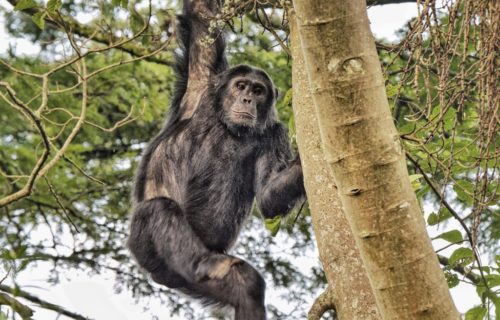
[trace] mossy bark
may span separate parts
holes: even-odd
[[[426,231],[422,213],[409,181],[404,154],[390,112],[385,92],[384,81],[368,20],[365,0],[342,1],[338,0],[293,0],[298,20],[298,29],[313,101],[326,160],[332,170],[346,217],[352,230],[377,301],[378,308],[383,319],[459,319],[459,315],[453,303],[444,277]]]

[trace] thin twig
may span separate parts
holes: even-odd
[[[90,320],[90,318],[86,317],[70,311],[62,307],[52,303],[46,301],[41,299],[40,298],[20,289],[0,284],[0,291],[2,291],[11,294],[16,297],[20,297],[29,301],[36,304],[42,308],[45,309],[51,310],[76,320]]]
[[[409,152],[406,152],[407,159],[409,159],[422,175],[424,179],[427,183],[433,192],[438,198],[440,201],[448,210],[452,215],[460,224],[466,233],[468,241],[469,242],[474,253],[475,260],[478,265],[478,269],[485,286],[489,290],[490,290],[482,269],[482,265],[474,243],[472,235],[470,230],[464,221],[460,216],[442,196],[438,189],[433,182],[428,176],[425,171],[421,168],[417,160],[413,158]]]
[[[9,100],[1,91],[0,93],[0,97],[15,109],[19,110],[31,121],[38,131],[42,139],[44,147],[43,153],[37,161],[29,176],[27,183],[19,190],[11,194],[0,199],[0,208],[21,198],[27,196],[31,193],[34,184],[43,169],[42,169],[49,156],[51,149],[49,139],[38,115],[36,114],[20,100],[16,96],[15,92],[7,82],[0,81],[0,86],[5,87],[10,98]]]
[[[50,192],[65,215],[70,224],[75,230],[78,234],[80,232],[78,228],[72,220],[68,212],[65,207],[62,203],[59,197],[55,191],[52,185],[46,176],[44,176],[45,181],[48,186]]]

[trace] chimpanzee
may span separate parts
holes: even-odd
[[[277,91],[268,75],[263,71],[247,65],[239,65],[229,69],[224,52],[225,46],[219,29],[209,27],[209,22],[219,10],[217,0],[184,0],[183,14],[179,16],[178,36],[180,49],[177,53],[176,73],[178,77],[167,123],[145,150],[137,172],[134,194],[134,206],[128,246],[140,265],[149,273],[154,281],[201,299],[205,302],[234,306],[236,320],[261,320],[266,318],[264,302],[265,282],[259,273],[248,263],[227,253],[235,241],[243,223],[251,211],[254,198],[264,217],[269,218],[287,214],[305,194],[299,156],[293,158],[285,129],[277,118],[274,105],[277,97]],[[213,43],[207,43],[207,39],[212,39]]]

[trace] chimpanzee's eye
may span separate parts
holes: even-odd
[[[263,93],[263,89],[260,87],[256,87],[253,89],[253,93],[258,96],[259,96]]]
[[[242,82],[238,82],[236,85],[237,89],[241,91],[245,89],[246,87],[244,83]]]

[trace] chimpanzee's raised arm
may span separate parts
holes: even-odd
[[[201,97],[206,90],[207,86],[214,80],[214,75],[226,70],[228,66],[225,55],[225,45],[222,32],[219,28],[209,31],[210,22],[220,10],[220,4],[221,0],[184,0],[183,14],[179,18],[178,30],[177,35],[180,48],[177,52],[176,71],[178,77],[171,108],[170,123],[178,119],[186,119],[191,117],[199,103]]]

